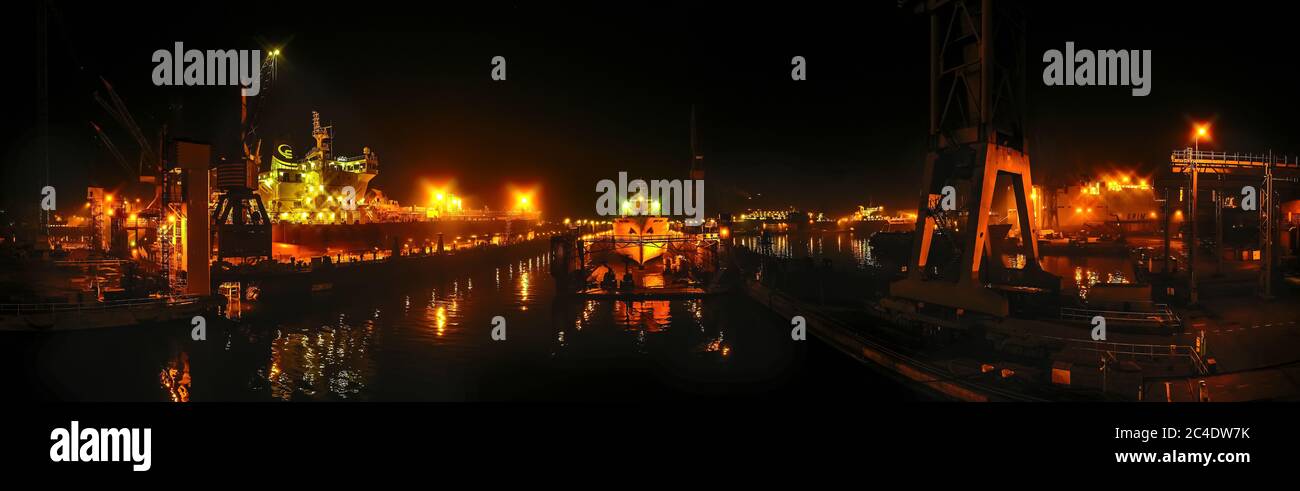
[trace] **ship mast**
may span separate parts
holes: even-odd
[[[690,178],[694,180],[702,180],[704,177],[704,163],[703,156],[700,152],[698,146],[695,106],[693,104],[691,108],[690,131],[691,157],[690,168]]]
[[[333,156],[332,151],[332,126],[328,127],[321,127],[319,113],[316,111],[312,111],[312,135],[316,142],[316,147],[320,154],[320,158],[324,161],[332,160]]]
[[[705,175],[704,162],[704,158],[699,148],[698,143],[695,105],[691,105],[691,110],[690,129],[691,155],[690,170],[689,175],[691,180],[698,181],[702,181]],[[705,206],[704,198],[702,195],[696,198],[701,201],[696,206]],[[704,222],[697,224],[703,231]],[[703,209],[707,210],[707,206]],[[685,223],[689,224],[689,220]]]

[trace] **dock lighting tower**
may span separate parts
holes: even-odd
[[[535,204],[533,198],[536,192],[534,189],[516,189],[512,191],[513,195],[513,210],[519,213],[525,213],[529,212],[533,209]]]
[[[265,63],[271,74],[272,78],[278,76],[278,62],[281,52],[280,48],[274,48],[268,52],[268,57]]]

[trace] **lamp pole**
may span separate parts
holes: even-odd
[[[1199,139],[1207,134],[1207,130],[1203,125],[1195,130],[1193,154],[1190,160],[1190,205],[1188,218],[1191,222],[1190,229],[1190,237],[1188,253],[1189,289],[1189,304],[1194,305],[1198,303],[1198,289],[1196,275],[1196,253],[1199,246],[1198,241],[1198,207]]]

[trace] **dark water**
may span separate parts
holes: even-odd
[[[431,277],[404,289],[387,288],[378,277],[374,288],[332,295],[264,311],[260,305],[236,321],[210,319],[207,341],[191,341],[189,324],[45,334],[3,334],[5,363],[13,375],[10,392],[31,397],[66,400],[223,401],[232,400],[438,400],[646,400],[694,398],[912,399],[913,391],[814,340],[791,342],[788,324],[739,294],[695,300],[635,302],[556,300],[544,254],[477,268],[474,274]],[[506,320],[506,341],[490,339],[495,315]]]
[[[813,258],[817,260],[830,259],[835,267],[840,268],[846,267],[867,271],[874,271],[880,264],[874,254],[868,236],[855,234],[851,232],[827,232],[823,233],[778,234],[770,236],[770,248],[772,256],[791,259]],[[761,238],[755,234],[736,238],[736,244],[754,251],[761,251]]]
[[[830,232],[826,233],[777,234],[770,236],[771,256],[792,259],[812,258],[816,261],[829,258],[836,268],[850,268],[867,272],[877,271],[881,264],[875,256],[867,236],[857,236],[850,232]],[[1125,284],[1135,282],[1136,275],[1132,261],[1124,257],[1055,256],[1045,255],[1040,258],[1040,264],[1044,270],[1060,277],[1062,290],[1086,300],[1090,289],[1097,284]],[[755,251],[761,250],[760,237],[754,234],[736,238],[737,244]],[[1002,257],[1005,265],[1011,267],[1023,267],[1024,255]]]

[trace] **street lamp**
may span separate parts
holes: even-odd
[[[1199,161],[1199,141],[1203,138],[1208,138],[1208,124],[1201,124],[1196,127],[1194,134],[1194,151],[1190,163],[1190,191],[1189,215],[1191,234],[1188,243],[1189,303],[1193,305],[1198,303],[1198,292],[1196,276],[1196,253],[1198,246],[1198,230],[1197,209]]]

